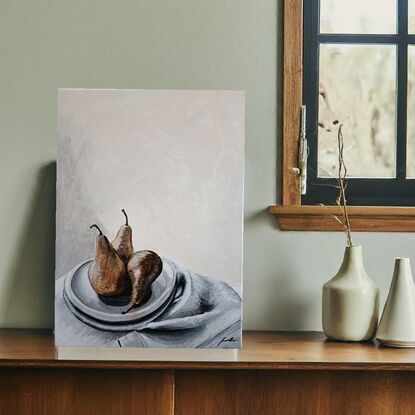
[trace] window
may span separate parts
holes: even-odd
[[[345,160],[348,168],[347,193],[353,230],[372,231],[415,231],[415,1],[399,0],[285,0],[284,5],[284,55],[282,205],[270,207],[271,212],[277,215],[282,230],[338,230],[338,224],[331,216],[339,212],[335,202],[338,193],[336,187],[337,151],[337,128],[332,122],[337,120],[344,124]],[[306,136],[308,141],[307,178],[306,192],[302,195],[298,160],[301,126],[300,105],[306,105]]]
[[[337,127],[333,125],[334,119],[344,123],[345,159],[348,169],[348,201],[350,205],[382,206],[390,205],[403,206],[415,206],[415,159],[414,155],[415,133],[415,111],[414,81],[415,35],[408,34],[408,1],[376,0],[376,6],[372,0],[311,0],[304,3],[304,52],[303,101],[307,108],[307,134],[309,147],[307,192],[302,198],[302,203],[311,205],[319,203],[330,204],[335,200],[337,191],[334,187],[337,168]]]

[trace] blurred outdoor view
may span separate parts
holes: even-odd
[[[333,120],[339,120],[344,126],[345,159],[349,177],[395,177],[396,129],[396,68],[397,51],[396,46],[383,44],[369,45],[321,44],[320,50],[319,120],[318,137],[318,173],[320,177],[332,177],[337,175],[337,132],[338,126],[333,125]],[[321,0],[320,32],[324,33],[387,34],[396,33],[396,0]],[[415,177],[415,47],[410,46],[408,52],[408,128],[407,177]],[[415,32],[415,0],[410,0],[409,21],[409,30]]]
[[[397,0],[320,0],[320,33],[346,33],[369,34],[391,34],[396,33],[396,22],[397,14],[396,12]],[[415,0],[407,0],[412,3]]]
[[[407,177],[415,178],[415,45],[413,46],[409,46],[408,51],[408,108],[407,115],[408,113],[407,132]],[[415,30],[415,17],[413,20],[413,26]]]

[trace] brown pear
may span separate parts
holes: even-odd
[[[155,252],[147,250],[135,252],[128,262],[127,269],[131,284],[132,289],[130,303],[127,309],[122,313],[124,314],[131,310],[132,308],[141,304],[146,301],[151,293],[151,285],[162,272],[163,264],[161,258]]]
[[[125,224],[121,226],[115,238],[112,243],[113,248],[114,248],[118,255],[124,263],[126,267],[128,262],[128,261],[134,252],[132,240],[132,229],[128,223],[128,217],[124,209],[121,210],[124,215],[126,220]]]
[[[89,228],[95,228],[100,232],[96,239],[96,251],[94,260],[89,267],[88,274],[89,280],[93,288],[98,295],[111,297],[122,294],[129,286],[129,280],[126,271],[125,265],[116,252],[105,235],[101,231],[97,225],[93,224]]]

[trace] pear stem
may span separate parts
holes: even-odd
[[[99,231],[99,234],[100,236],[104,234],[102,233],[101,229],[97,226],[99,225],[93,224],[91,226],[90,224],[90,229],[95,228]]]
[[[129,225],[128,222],[128,217],[124,209],[121,210],[121,211],[124,215],[126,219],[126,221],[125,225],[128,226]]]
[[[122,314],[125,314],[129,312],[134,306],[134,304],[132,303],[127,307],[128,308],[124,310],[123,309]]]

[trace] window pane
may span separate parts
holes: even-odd
[[[320,31],[321,33],[382,34],[396,33],[396,22],[397,18],[396,9],[396,0],[320,0]]]
[[[407,113],[407,177],[415,178],[415,46],[408,46],[408,90]]]
[[[322,44],[320,48],[319,116],[318,141],[318,177],[331,177],[337,175],[337,126],[333,125],[334,119],[344,123],[344,155],[349,177],[395,177],[395,161],[396,63],[396,47],[392,45],[344,45]]]
[[[410,34],[414,34],[415,32],[415,0],[409,0],[408,3],[408,31]]]

